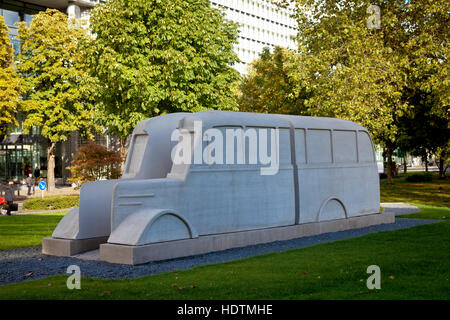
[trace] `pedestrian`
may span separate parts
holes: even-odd
[[[13,205],[14,199],[14,187],[13,189],[14,182],[9,180],[8,185],[5,189],[5,201],[6,201],[8,206],[7,211],[7,215],[11,216],[11,206]]]
[[[40,170],[36,164],[34,171],[35,183],[35,185],[38,185],[39,184],[40,174]]]
[[[31,174],[31,167],[28,165],[25,166],[25,170],[24,174],[25,172],[25,177],[26,177],[30,176],[28,175]]]
[[[30,173],[26,179],[26,183],[28,188],[28,195],[31,195],[31,189],[33,185],[33,181],[31,173]]]

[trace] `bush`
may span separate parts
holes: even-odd
[[[413,174],[406,177],[406,181],[409,182],[431,182],[432,180],[432,174],[428,173],[424,173],[426,174]]]
[[[120,172],[118,168],[121,164],[122,160],[118,152],[112,150],[108,150],[103,146],[91,142],[77,149],[79,154],[75,156],[72,162],[72,166],[67,168],[71,171],[71,178],[69,178],[69,182],[76,184],[76,188],[79,189],[84,182],[90,181],[94,181],[102,179],[116,179],[120,177]]]
[[[25,210],[43,210],[64,209],[79,206],[79,196],[54,196],[52,197],[36,198],[28,199],[24,201],[22,209]]]

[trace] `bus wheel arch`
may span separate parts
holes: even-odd
[[[330,196],[324,200],[321,205],[317,214],[316,218],[316,222],[324,221],[329,220],[334,220],[332,219],[327,219],[327,216],[335,217],[335,219],[341,219],[343,218],[348,219],[348,212],[346,207],[343,201],[336,196]]]

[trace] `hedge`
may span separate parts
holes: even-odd
[[[409,182],[431,182],[432,180],[432,174],[428,173],[424,173],[426,174],[413,174],[406,177],[406,181]]]
[[[51,196],[53,197],[36,198],[28,199],[24,201],[22,209],[25,210],[44,210],[63,209],[75,207],[79,205],[79,196]]]

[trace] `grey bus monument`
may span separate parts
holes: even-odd
[[[81,252],[100,248],[100,259],[111,263],[140,264],[152,261],[169,259],[221,250],[385,223],[395,223],[394,213],[380,213],[379,180],[372,141],[366,129],[357,124],[341,119],[217,111],[205,111],[196,113],[173,113],[145,120],[139,123],[134,130],[122,177],[117,180],[89,182],[82,185],[79,206],[66,214],[54,231],[52,237],[43,240],[43,254],[71,256]]]

